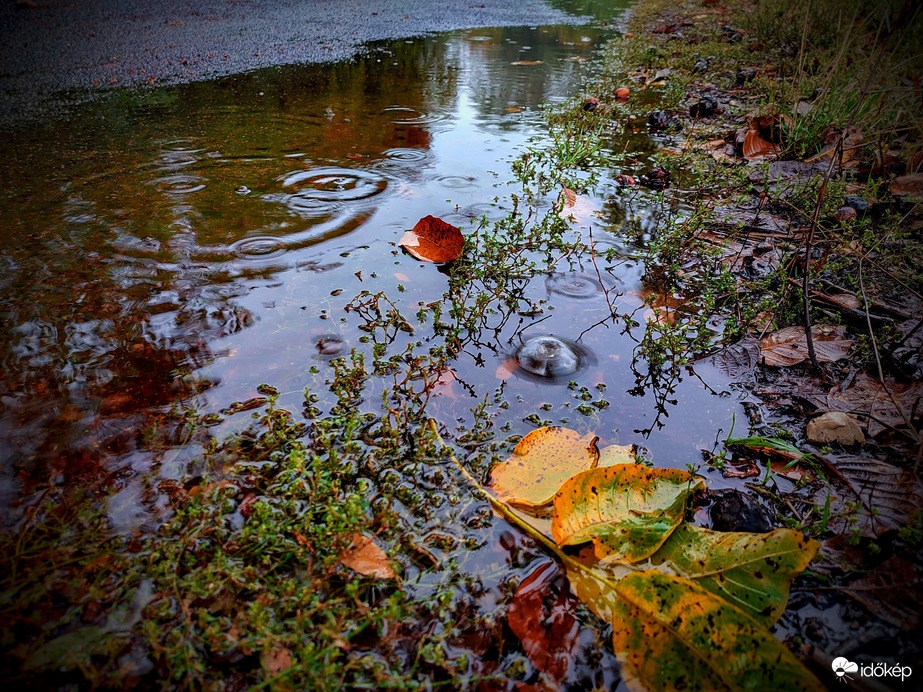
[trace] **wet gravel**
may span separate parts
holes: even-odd
[[[68,97],[78,99],[96,91],[135,85],[180,83],[211,78],[276,65],[341,60],[355,53],[364,42],[415,36],[433,32],[476,27],[575,23],[575,18],[539,0],[402,0],[263,0],[255,3],[238,0],[98,0],[13,2],[0,2],[0,116],[29,114],[55,94],[60,100],[62,90],[71,90]]]

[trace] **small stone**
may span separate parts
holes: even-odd
[[[671,178],[669,171],[660,166],[655,166],[646,174],[641,176],[639,180],[640,184],[651,189],[658,190],[663,190],[669,186]]]
[[[769,514],[764,508],[748,495],[734,489],[726,489],[711,492],[709,496],[716,498],[709,510],[709,514],[712,524],[712,529],[719,531],[740,531],[756,533],[764,533],[773,529]]]
[[[860,444],[865,444],[865,437],[855,420],[845,413],[841,412],[828,412],[808,422],[806,434],[807,440],[813,444],[824,444],[835,442],[845,445]]]
[[[857,213],[855,209],[849,206],[845,206],[838,209],[833,216],[834,220],[841,223],[857,218]]]
[[[746,68],[742,68],[737,71],[735,80],[738,85],[743,85],[753,80],[756,76],[758,72],[757,68],[748,67]]]
[[[702,73],[708,70],[709,64],[707,60],[703,59],[698,59],[695,63],[693,67],[693,73]]]
[[[708,97],[704,97],[690,107],[689,112],[690,116],[694,118],[700,118],[707,117],[713,114],[717,108],[717,104],[714,99]]]
[[[237,194],[242,195],[246,195],[250,193],[251,191],[248,187],[244,186],[239,186],[235,191]]]
[[[652,131],[663,131],[671,129],[680,129],[679,123],[672,117],[665,112],[658,110],[650,113],[648,117],[648,125]]]
[[[846,196],[844,199],[844,206],[851,208],[860,215],[864,215],[869,209],[869,202],[861,197],[855,196]]]

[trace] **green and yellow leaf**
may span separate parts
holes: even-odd
[[[656,552],[682,520],[688,495],[704,486],[703,480],[684,471],[672,469],[653,469],[637,464],[621,464],[605,468],[597,468],[577,474],[564,483],[554,498],[554,512],[552,522],[552,537],[559,546],[576,545],[592,541],[597,558],[604,563],[622,561],[631,563],[641,561]]]
[[[622,676],[630,689],[648,692],[682,690],[783,690],[820,692],[825,689],[800,661],[763,626],[734,606],[689,580],[652,570],[633,573],[616,584],[617,596],[613,617],[613,647],[622,668]]]
[[[692,581],[737,607],[767,627],[772,626],[779,618],[787,605],[791,580],[806,568],[814,556],[819,546],[817,542],[789,529],[780,529],[764,534],[737,532],[720,532],[683,524],[675,530],[657,553],[652,556],[651,563],[655,566],[666,563],[679,575]]]
[[[597,466],[600,468],[613,466],[619,464],[629,464],[635,462],[636,449],[634,445],[613,445],[604,446],[600,451],[599,460]]]
[[[535,510],[550,506],[557,491],[566,480],[578,472],[595,467],[599,458],[599,451],[596,445],[598,437],[592,433],[582,436],[575,431],[557,426],[538,428],[528,434],[518,443],[509,459],[497,465],[491,470],[489,486],[497,493],[498,499],[520,508]]]

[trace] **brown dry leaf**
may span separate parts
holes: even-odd
[[[888,429],[887,426],[898,428],[905,426],[903,418],[880,381],[864,372],[859,372],[846,391],[825,393],[805,393],[800,396],[823,410],[840,411],[856,414],[862,426],[866,426],[869,436],[873,437]],[[913,416],[913,411],[918,418],[923,410],[923,383],[915,382],[901,383],[887,380],[888,388],[908,416]]]
[[[748,131],[743,144],[743,157],[749,161],[757,159],[770,159],[778,157],[781,152],[779,146],[760,137],[759,130],[751,127]]]
[[[917,474],[897,467],[875,458],[852,456],[843,456],[836,458],[828,457],[845,480],[849,483],[851,490],[840,493],[831,504],[831,531],[850,531],[857,528],[863,537],[877,538],[888,532],[912,526],[920,527],[921,519],[919,510],[923,505],[923,487]],[[856,511],[854,504],[858,496],[862,506]],[[823,498],[817,497],[819,501],[826,502],[826,491]]]
[[[557,565],[553,561],[542,564],[523,580],[510,603],[507,619],[510,628],[519,639],[526,654],[538,670],[550,676],[555,683],[562,683],[569,669],[573,665],[579,645],[580,626],[576,614],[578,601],[570,593]]]
[[[897,178],[891,183],[890,192],[893,196],[906,197],[923,200],[923,173],[914,173],[916,174],[907,175]]]
[[[515,107],[508,107],[507,109],[506,107],[506,112],[513,113],[517,113],[521,112],[521,108]]]
[[[795,482],[799,481],[807,473],[796,466],[785,468],[790,465],[790,460],[780,460],[778,461],[770,461],[770,468],[775,474],[775,475],[783,477]]]
[[[464,238],[459,229],[447,223],[436,217],[429,215],[420,220],[411,231],[405,232],[398,244],[420,260],[439,263],[452,261],[461,256],[464,245]]]
[[[842,150],[839,163],[845,164],[853,160],[857,154],[860,147],[864,141],[864,134],[861,129],[854,127],[847,128],[845,139],[840,129],[831,127],[824,133],[825,139],[825,146],[818,154],[806,160],[808,162],[819,161],[829,161],[836,151],[839,140],[843,138]]]
[[[593,432],[582,436],[577,432],[557,425],[537,429],[528,434],[518,443],[509,459],[497,465],[491,470],[489,486],[497,493],[500,500],[521,508],[539,510],[551,504],[557,491],[565,481],[579,472],[594,468],[598,462],[600,453],[596,445],[598,438]]]
[[[760,339],[761,354],[763,361],[766,365],[777,367],[785,367],[797,364],[808,358],[807,340],[804,329],[798,326],[784,328]],[[854,341],[844,338],[842,326],[826,329],[815,325],[812,330],[815,353],[819,362],[833,362],[846,357]]]
[[[356,535],[349,546],[340,557],[340,562],[347,567],[362,575],[385,579],[392,579],[396,576],[390,564],[390,560],[385,552],[368,537]]]
[[[289,669],[292,665],[291,654],[290,650],[284,647],[281,647],[272,651],[264,651],[261,657],[262,665],[270,676],[274,676],[285,670]]]
[[[843,588],[844,592],[851,596],[867,607],[871,613],[907,631],[917,628],[923,617],[923,576],[917,566],[897,556],[892,557],[860,579]]]
[[[540,60],[521,60],[519,61],[515,61],[510,63],[511,65],[526,66],[533,66],[543,64],[544,61]]]
[[[814,299],[830,303],[840,308],[847,310],[856,310],[860,309],[860,302],[857,296],[847,293],[827,294],[816,291],[812,291]]]

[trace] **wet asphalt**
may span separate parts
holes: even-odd
[[[574,23],[574,18],[540,0],[36,0],[0,0],[0,117],[13,119],[57,98],[83,98],[98,91],[129,86],[159,85],[207,79],[277,65],[338,60],[352,56],[364,42],[411,37],[441,31],[473,27]]]

